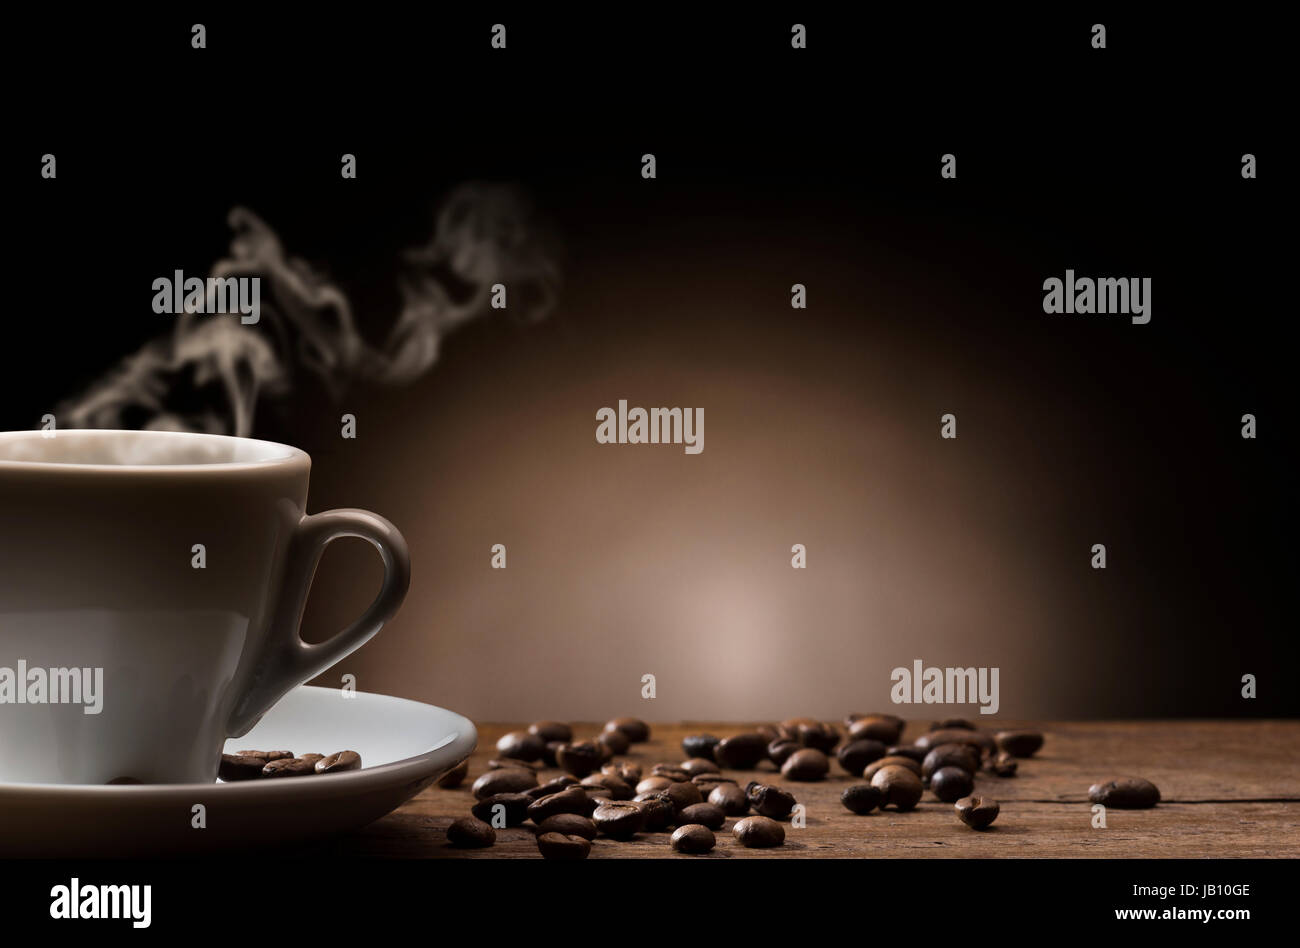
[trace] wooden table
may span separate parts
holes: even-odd
[[[590,857],[721,858],[1008,857],[1122,858],[1135,857],[1300,857],[1300,721],[1148,721],[998,725],[1035,727],[1046,734],[1046,744],[1034,758],[1020,761],[1018,775],[1007,780],[980,774],[975,791],[999,800],[1002,812],[991,831],[973,832],[958,821],[953,808],[927,793],[914,811],[853,815],[838,802],[841,791],[853,780],[832,761],[832,775],[817,783],[787,782],[766,763],[760,771],[727,771],[743,786],[750,778],[784,784],[807,809],[806,828],[788,828],[785,846],[770,850],[745,850],[734,841],[729,817],[714,852],[706,857],[680,856],[670,850],[668,833],[642,833],[629,843],[597,839]],[[451,820],[467,815],[473,803],[470,785],[485,770],[499,736],[526,724],[479,724],[479,747],[471,759],[469,776],[459,789],[428,788],[396,811],[359,832],[324,844],[324,853],[361,856],[429,858],[539,858],[530,824],[497,831],[497,844],[485,850],[458,850],[446,844],[445,831]],[[1106,829],[1095,829],[1087,789],[1093,782],[1117,775],[1145,776],[1161,788],[1162,802],[1153,810],[1108,810]],[[626,757],[641,763],[647,776],[654,763],[682,761],[681,737],[703,732],[723,736],[752,729],[752,725],[707,722],[652,725],[652,741],[634,746]],[[908,723],[905,743],[929,729],[929,721]],[[574,725],[577,739],[598,734],[600,725]],[[543,780],[560,772],[546,769]]]

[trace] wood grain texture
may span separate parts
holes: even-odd
[[[669,833],[639,834],[629,843],[597,839],[590,858],[726,858],[1049,857],[1063,858],[1202,857],[1300,857],[1300,721],[1199,722],[999,723],[1000,727],[1029,726],[1045,732],[1046,744],[1036,757],[1020,761],[1018,776],[1005,779],[980,774],[975,791],[996,798],[1003,806],[997,822],[987,832],[974,832],[959,822],[952,807],[926,794],[914,812],[853,815],[838,802],[841,791],[854,780],[833,762],[831,776],[817,783],[786,782],[768,763],[757,771],[727,771],[743,785],[752,778],[785,785],[807,809],[807,826],[787,829],[786,845],[773,850],[747,850],[735,843],[729,818],[709,856],[679,856],[669,848]],[[398,810],[357,833],[323,844],[318,853],[405,858],[539,858],[530,825],[497,831],[497,844],[485,850],[459,850],[446,845],[445,830],[452,820],[467,815],[474,801],[469,786],[485,770],[499,736],[525,726],[517,724],[480,724],[479,748],[470,760],[470,775],[459,789],[429,788]],[[1121,775],[1145,776],[1161,788],[1162,804],[1148,811],[1108,810],[1106,829],[1094,829],[1087,791],[1091,783]],[[647,775],[654,763],[682,761],[681,737],[704,732],[724,736],[753,728],[740,723],[686,722],[652,726],[651,742],[635,745],[626,757],[641,763]],[[910,723],[903,739],[908,742],[928,730],[928,722]],[[599,725],[574,726],[577,738],[598,734]],[[542,779],[560,772],[547,769]]]

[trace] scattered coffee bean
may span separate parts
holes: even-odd
[[[686,758],[697,758],[710,760],[714,759],[713,751],[720,739],[710,734],[694,735],[685,737],[682,742],[682,748]]]
[[[646,778],[636,784],[635,789],[636,793],[640,793],[657,792],[665,789],[670,786],[675,782],[667,777],[654,775]]]
[[[928,752],[928,748],[921,748],[914,745],[897,745],[886,748],[886,756],[898,756],[907,757],[912,759],[919,763],[923,762],[924,758]]]
[[[714,788],[723,784],[736,784],[735,779],[719,774],[701,774],[691,778],[691,782],[700,788],[701,793],[707,798]]]
[[[974,782],[971,772],[956,766],[945,766],[934,771],[930,778],[930,790],[938,799],[944,802],[953,802],[970,794],[974,788]]]
[[[798,742],[800,729],[804,727],[817,727],[820,723],[817,719],[809,717],[794,717],[782,721],[778,726],[778,731],[784,738]]]
[[[618,756],[628,753],[631,743],[623,731],[617,730],[606,730],[596,737],[596,742],[607,750],[610,756]]]
[[[785,738],[779,738],[769,743],[767,750],[767,756],[780,768],[792,754],[803,747],[798,741]]]
[[[680,770],[687,774],[691,779],[701,774],[719,774],[720,770],[716,763],[711,760],[700,758],[692,758],[683,762],[680,766]]]
[[[438,778],[436,782],[439,787],[445,789],[453,789],[459,787],[464,781],[468,774],[469,767],[467,760],[461,762]]]
[[[629,717],[615,718],[605,724],[604,731],[617,730],[623,733],[631,743],[640,743],[648,741],[650,737],[650,729],[648,724],[641,720]]]
[[[587,776],[598,769],[604,761],[600,747],[595,742],[583,741],[584,742],[562,744],[556,750],[557,765],[574,776],[580,778]]]
[[[498,754],[505,758],[522,760],[528,762],[539,760],[543,755],[545,748],[545,741],[537,735],[524,731],[516,731],[505,734],[497,742],[496,747]]]
[[[262,769],[262,776],[268,778],[296,777],[314,774],[316,760],[322,759],[321,755],[305,755],[300,758],[281,758],[267,762]]]
[[[884,796],[880,789],[869,784],[855,784],[846,788],[841,795],[841,802],[849,810],[857,814],[865,814],[880,806]]]
[[[524,822],[528,815],[529,808],[534,801],[523,793],[500,793],[480,800],[470,809],[473,816],[494,826],[514,827]]]
[[[866,739],[879,741],[887,745],[898,743],[905,723],[902,719],[892,715],[872,714],[859,716],[849,723],[849,736],[851,740]]]
[[[749,812],[750,806],[747,794],[735,783],[723,783],[713,788],[709,793],[708,802],[717,806],[730,816],[740,816]]]
[[[344,772],[361,769],[361,756],[354,751],[344,750],[327,756],[315,763],[315,773],[320,774],[330,774]]]
[[[945,767],[958,767],[973,775],[979,768],[979,757],[977,749],[967,744],[944,744],[931,748],[922,764],[921,775],[924,779],[928,779],[938,770]]]
[[[527,817],[537,824],[551,816],[562,813],[569,813],[584,816],[590,816],[597,802],[587,794],[581,786],[575,785],[555,793],[550,794],[532,802],[527,809]]]
[[[510,768],[519,769],[525,769],[537,773],[540,768],[539,764],[518,759],[506,758],[494,758],[487,761],[487,768],[490,770]]]
[[[839,741],[840,737],[837,727],[828,723],[815,721],[811,723],[801,723],[796,730],[796,738],[801,745],[818,750],[825,754],[831,753]]]
[[[1154,784],[1144,778],[1134,777],[1121,777],[1092,785],[1089,790],[1089,798],[1091,802],[1120,809],[1140,809],[1154,807],[1161,799],[1160,791]]]
[[[986,763],[986,769],[997,776],[1006,778],[1015,776],[1019,765],[1016,760],[1011,754],[1000,752],[989,758]]]
[[[871,784],[880,790],[883,796],[881,807],[894,806],[899,812],[913,809],[922,796],[923,788],[920,777],[909,768],[898,765],[886,765],[877,770],[871,779]]]
[[[850,741],[842,745],[836,753],[837,759],[841,767],[848,773],[854,776],[860,776],[867,765],[887,755],[885,744],[875,740],[865,739],[859,739]]]
[[[826,754],[822,751],[812,747],[806,747],[797,751],[788,758],[781,769],[782,775],[790,780],[806,782],[820,780],[829,772],[829,762]]]
[[[659,763],[654,765],[651,772],[653,776],[663,777],[674,782],[688,782],[693,776],[677,765],[665,763]]]
[[[245,755],[234,755],[222,754],[218,772],[220,779],[226,782],[231,782],[261,778],[263,769],[267,762],[262,758]]]
[[[610,800],[630,800],[634,795],[633,788],[620,778],[609,774],[602,773],[589,775],[581,781],[581,786],[603,790]]]
[[[1032,756],[1043,746],[1044,738],[1040,732],[1029,730],[1005,730],[997,733],[996,738],[997,745],[1000,750],[1018,758],[1027,758]]]
[[[489,771],[478,778],[472,786],[472,792],[475,798],[481,800],[499,793],[522,793],[538,785],[534,771],[521,768],[502,768]]]
[[[745,848],[768,848],[782,845],[785,838],[785,832],[781,824],[765,816],[753,816],[739,820],[732,829],[735,837]]]
[[[722,739],[714,748],[714,760],[723,768],[744,770],[751,769],[767,757],[767,741],[758,733],[749,732]]]
[[[605,801],[596,807],[591,817],[599,832],[613,839],[623,841],[631,839],[643,826],[644,818],[642,807],[633,801]]]
[[[572,728],[566,723],[551,721],[539,721],[530,725],[528,729],[529,733],[536,735],[545,743],[557,742],[563,743],[572,741]]]
[[[700,824],[712,830],[717,830],[722,828],[725,822],[726,815],[720,807],[708,802],[702,802],[683,807],[678,815],[679,822],[686,824]]]
[[[688,782],[676,782],[659,792],[670,798],[678,811],[688,806],[702,802],[704,798],[699,788],[694,783]]]
[[[641,808],[643,816],[642,829],[647,832],[660,832],[669,830],[675,825],[678,819],[677,807],[664,791],[638,795],[633,801]]]
[[[711,851],[715,844],[715,837],[713,832],[708,826],[697,824],[688,824],[678,827],[671,837],[670,844],[674,851],[686,854],[702,854]]]
[[[595,825],[589,818],[577,814],[561,813],[546,818],[536,826],[539,834],[556,833],[567,836],[578,836],[590,840],[595,839],[597,832]]]
[[[542,759],[546,766],[551,767],[558,767],[557,754],[560,747],[564,746],[568,742],[564,741],[550,741],[546,744]]]
[[[917,747],[928,751],[938,746],[951,743],[972,745],[976,749],[980,758],[997,752],[996,742],[990,733],[978,730],[946,729],[931,732],[919,736],[915,743]]]
[[[931,731],[950,729],[977,730],[976,725],[967,719],[953,718],[933,722],[930,727]]]
[[[537,838],[538,850],[545,860],[574,861],[586,859],[591,849],[591,841],[579,835],[566,835],[554,832],[541,833]]]
[[[601,768],[602,773],[617,777],[633,788],[642,778],[642,770],[640,765],[635,763],[625,761],[608,764]]]
[[[907,768],[920,777],[922,773],[922,765],[912,758],[900,756],[887,756],[874,761],[864,769],[862,776],[865,781],[871,782],[876,772],[887,766],[901,766]]]
[[[525,794],[535,801],[578,784],[578,780],[566,774],[554,778],[541,785],[525,790]]]
[[[783,788],[751,781],[745,790],[751,808],[760,815],[776,819],[788,819],[797,801],[791,793]]]
[[[488,823],[473,817],[465,817],[452,822],[446,832],[447,839],[454,846],[461,848],[480,848],[490,846],[495,842],[496,835],[495,831]]]
[[[763,740],[765,745],[769,745],[774,741],[785,738],[780,729],[773,725],[767,724],[757,726],[756,731]]]
[[[981,830],[986,828],[993,823],[1000,811],[1000,807],[997,802],[985,797],[969,796],[956,801],[955,808],[962,822],[974,829]]]

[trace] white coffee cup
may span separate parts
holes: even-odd
[[[0,432],[0,781],[54,783],[173,783],[214,781],[224,740],[245,734],[288,690],[327,669],[368,641],[397,610],[409,586],[409,557],[404,539],[393,525],[376,514],[350,508],[306,515],[310,457],[299,449],[269,442],[195,433],[101,430]],[[307,645],[298,629],[317,563],[329,541],[344,535],[365,539],[377,548],[386,567],[381,591],[360,618],[325,642]],[[341,748],[298,748],[325,753]]]

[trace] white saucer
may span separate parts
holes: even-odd
[[[360,827],[392,811],[472,753],[478,737],[471,721],[451,711],[405,699],[359,692],[346,699],[338,689],[302,686],[288,693],[246,736],[226,742],[226,753],[245,749],[290,750],[298,754],[356,750],[362,757],[363,769],[342,774],[207,784],[113,786],[0,783],[0,856],[73,857],[114,857],[211,852],[249,847],[273,847]],[[206,829],[193,828],[195,804],[205,806]]]

